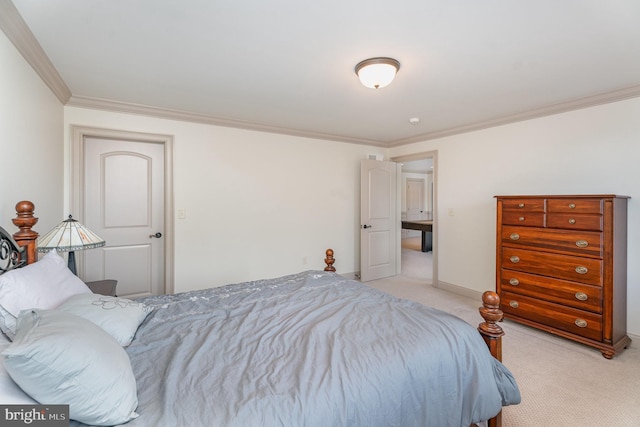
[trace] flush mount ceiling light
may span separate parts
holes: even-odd
[[[394,79],[397,72],[400,68],[400,64],[396,59],[385,57],[378,57],[364,60],[357,64],[355,68],[355,72],[364,86],[377,89],[382,88],[390,84]]]

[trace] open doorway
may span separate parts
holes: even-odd
[[[436,192],[436,176],[437,152],[426,152],[414,155],[395,158],[391,159],[402,164],[401,177],[401,202],[400,211],[403,224],[419,224],[417,228],[410,226],[401,229],[400,252],[401,275],[425,280],[426,283],[437,287],[437,248],[436,205],[437,201]]]

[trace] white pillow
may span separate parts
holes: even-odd
[[[56,310],[34,310],[24,310],[18,317],[15,339],[2,353],[6,369],[12,378],[24,391],[41,404],[69,404],[70,418],[90,425],[111,425],[125,423],[139,415],[134,412],[138,404],[136,384],[128,356],[124,350],[112,337],[90,321],[71,314]]]
[[[0,304],[0,329],[4,334],[4,336],[10,340],[13,340],[15,334],[16,322],[16,317],[12,315],[8,312]]]
[[[4,366],[4,361],[0,359],[0,400],[1,404],[23,404],[28,405],[37,404],[37,402],[28,396],[10,377]],[[12,343],[4,336],[0,333],[0,353]]]
[[[112,336],[123,346],[128,346],[131,342],[140,324],[153,309],[145,305],[129,299],[107,296],[96,294],[83,294],[73,295],[56,309],[82,317],[90,321],[99,326]]]
[[[84,282],[72,273],[68,268],[63,258],[54,251],[50,251],[39,261],[24,267],[10,271],[0,276],[0,329],[11,339],[15,332],[15,320],[21,311],[33,308],[46,309],[55,308],[71,296],[77,294],[91,292]]]

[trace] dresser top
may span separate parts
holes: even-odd
[[[520,199],[533,198],[540,199],[538,198],[553,199],[581,198],[622,198],[627,199],[631,197],[629,196],[610,194],[581,194],[579,195],[498,195],[494,196],[495,198],[506,199]]]

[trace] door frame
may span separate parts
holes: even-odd
[[[174,294],[174,226],[173,169],[173,136],[169,135],[146,133],[91,127],[71,125],[71,155],[70,206],[75,218],[84,223],[84,182],[85,178],[84,163],[84,143],[86,137],[105,139],[123,140],[128,141],[162,144],[164,148],[164,240],[164,275],[165,279],[164,288],[165,294]],[[79,262],[79,274],[83,274],[83,263]],[[81,250],[76,256],[82,256]]]
[[[393,157],[389,160],[399,163],[415,160],[423,160],[429,158],[433,159],[433,223],[432,238],[433,268],[432,287],[439,288],[438,271],[438,222],[438,196],[437,198],[438,190],[437,180],[438,172],[438,153],[437,149],[432,151],[428,151],[412,154]],[[398,249],[398,254],[402,253],[400,246]],[[401,265],[401,258],[398,264]],[[401,244],[399,241],[398,243],[399,247]]]

